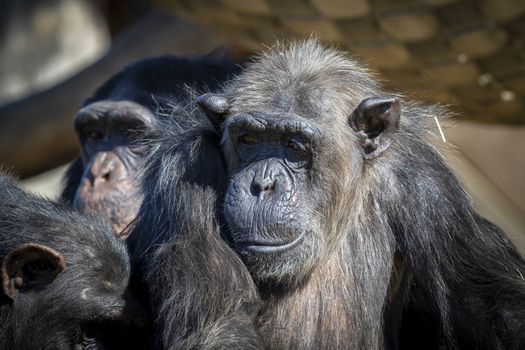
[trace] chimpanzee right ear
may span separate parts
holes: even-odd
[[[47,246],[35,243],[30,243],[21,245],[7,254],[2,263],[1,269],[2,285],[4,294],[13,300],[18,294],[32,290],[42,290],[48,285],[52,283],[55,279],[65,268],[63,255],[51,248]]]
[[[394,97],[390,98],[372,97],[364,100],[360,103],[350,117],[350,124],[360,141],[363,148],[365,159],[372,159],[378,156],[390,147],[393,141],[399,128],[401,112],[399,99]]]
[[[217,131],[220,131],[222,123],[223,123],[228,112],[229,112],[230,104],[226,96],[218,94],[207,93],[197,98],[197,103],[201,109],[205,114],[208,118]]]

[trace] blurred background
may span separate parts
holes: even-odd
[[[443,127],[446,140],[437,139],[436,143],[465,185],[478,209],[508,232],[521,251],[525,251],[525,0],[156,0],[0,0],[0,165],[21,177],[28,189],[55,199],[62,189],[61,178],[68,162],[78,154],[78,146],[72,123],[82,100],[90,96],[97,86],[128,64],[141,58],[166,54],[197,56],[219,47],[226,48],[234,59],[243,61],[278,40],[309,37],[313,32],[323,41],[346,51],[369,66],[387,88],[421,100],[446,104],[458,115]]]

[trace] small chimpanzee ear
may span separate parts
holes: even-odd
[[[386,150],[391,144],[399,127],[400,113],[399,99],[395,98],[378,98],[374,97],[363,100],[355,110],[350,118],[350,124],[352,128],[356,133],[362,144],[364,151],[364,158],[371,159],[376,157]]]
[[[52,283],[57,276],[62,272],[65,266],[63,255],[51,248],[44,245],[33,243],[28,243],[20,246],[9,253],[3,260],[1,269],[2,285],[5,295],[13,299],[20,293],[32,290],[40,290]]]
[[[227,113],[228,113],[230,105],[228,99],[224,95],[209,93],[207,93],[197,98],[197,102],[199,106],[206,115],[216,129],[219,131]]]

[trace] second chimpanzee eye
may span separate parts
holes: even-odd
[[[255,135],[251,134],[244,134],[239,137],[239,142],[244,145],[255,145],[259,143],[259,140]]]
[[[104,133],[102,130],[98,129],[89,129],[85,131],[85,135],[87,139],[91,140],[96,141],[102,140],[104,137]]]

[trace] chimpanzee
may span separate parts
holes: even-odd
[[[147,349],[149,339],[145,336],[146,326],[144,312],[130,296],[127,290],[130,268],[125,245],[115,237],[110,226],[94,216],[81,214],[63,205],[30,195],[20,189],[11,178],[0,173],[0,271],[2,284],[0,294],[0,349]]]
[[[258,320],[259,329],[269,348],[282,349],[412,349],[520,349],[525,347],[525,262],[501,230],[477,214],[460,184],[429,140],[435,126],[432,120],[448,115],[441,107],[420,105],[383,91],[364,67],[335,50],[325,48],[314,40],[272,49],[246,68],[221,94],[205,94],[198,101],[221,135],[222,152],[226,162],[228,183],[223,198],[222,211],[227,229],[226,238],[242,260],[256,282],[263,304]],[[195,269],[178,266],[182,279],[192,277]],[[183,301],[191,297],[173,291],[169,296]],[[161,216],[156,225],[165,225]],[[213,277],[207,277],[214,289]]]
[[[186,115],[174,116],[170,111],[172,105],[188,99],[186,85],[192,86],[197,90],[215,91],[225,81],[239,70],[238,66],[217,53],[211,54],[193,59],[170,56],[145,59],[129,66],[111,78],[98,89],[91,98],[87,98],[75,119],[75,126],[82,148],[80,156],[71,166],[66,175],[66,186],[61,199],[79,209],[88,209],[102,214],[109,219],[115,232],[124,239],[130,231],[125,229],[135,216],[142,199],[135,178],[151,145],[146,142],[142,142],[146,134],[152,130],[159,118],[164,118],[166,113],[183,125],[186,121]],[[158,108],[165,112],[155,113]]]

